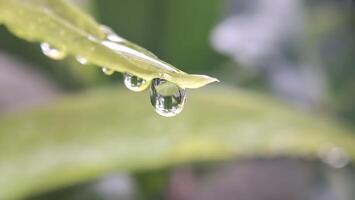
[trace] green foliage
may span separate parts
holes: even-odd
[[[115,170],[139,171],[164,167],[197,160],[211,160],[237,158],[253,156],[301,156],[307,158],[316,158],[318,151],[326,145],[332,144],[341,147],[351,159],[355,159],[355,138],[351,133],[326,120],[320,120],[318,116],[311,117],[301,114],[262,96],[228,90],[213,89],[193,92],[184,112],[175,118],[162,118],[151,112],[148,101],[142,101],[143,94],[133,95],[122,90],[103,90],[66,98],[60,102],[37,111],[14,115],[0,119],[0,199],[14,199],[85,181]]]
[[[177,84],[181,87],[186,88],[198,88],[217,80],[203,75],[190,75],[183,72],[164,62],[153,56],[144,49],[126,40],[120,44],[129,49],[138,51],[139,54],[124,50],[113,50],[102,44],[102,40],[104,40],[106,36],[100,25],[91,18],[76,8],[70,5],[64,0],[53,1],[51,0],[0,0],[0,23],[4,23],[9,30],[19,37],[34,42],[46,42],[66,53],[74,56],[79,55],[88,59],[91,63],[121,72],[127,72],[145,79],[149,81],[155,78],[162,78]]]

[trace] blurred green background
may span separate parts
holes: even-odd
[[[232,91],[243,89],[270,96],[291,107],[312,116],[326,116],[353,131],[355,125],[355,2],[350,0],[211,0],[77,0],[73,1],[101,23],[110,26],[120,35],[152,51],[162,59],[189,73],[207,74],[221,79],[221,84],[212,87],[228,88]],[[232,160],[209,162],[195,162],[136,172],[121,172],[111,171],[103,176],[90,178],[87,182],[47,191],[43,194],[32,194],[28,199],[148,199],[196,200],[223,199],[253,200],[300,199],[331,200],[340,199],[349,200],[354,199],[355,178],[352,164],[334,169],[318,161],[282,156],[270,159],[254,157],[236,161]],[[18,39],[1,26],[0,33],[0,114],[3,119],[14,114],[36,109],[69,94],[102,88],[123,87],[121,74],[116,74],[112,77],[104,76],[98,68],[89,66],[81,66],[71,56],[60,62],[48,59],[41,52],[37,45]],[[144,102],[149,100],[138,96]]]

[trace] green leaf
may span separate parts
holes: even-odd
[[[62,0],[0,0],[0,24],[4,24],[10,31],[19,37],[32,42],[46,42],[69,55],[84,57],[90,62],[98,66],[109,68],[119,72],[127,72],[150,81],[155,78],[160,78],[165,79],[178,85],[183,88],[198,88],[210,83],[217,81],[217,79],[202,75],[191,75],[186,73],[159,59],[153,54],[139,46],[122,38],[122,41],[116,43],[110,42],[102,42],[106,39],[106,34],[103,28],[91,18],[75,7]],[[112,47],[116,48],[113,51]]]
[[[85,181],[115,170],[131,171],[160,168],[186,162],[209,160],[239,158],[254,156],[293,156],[316,159],[320,150],[328,145],[339,146],[351,159],[355,159],[355,137],[347,130],[321,117],[302,114],[265,97],[240,91],[221,89],[199,90],[192,93],[184,112],[175,118],[163,118],[154,113],[147,97],[142,94],[134,94],[119,90],[109,89],[68,97],[57,103],[38,110],[0,119],[0,199],[20,199],[29,195]]]

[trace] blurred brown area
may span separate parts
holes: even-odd
[[[335,200],[339,199],[346,200],[351,200],[355,196],[352,176],[353,172],[349,169],[339,171],[325,166],[318,162],[313,162],[295,159],[279,158],[267,160],[261,159],[245,160],[215,165],[212,169],[198,170],[193,166],[186,166],[177,168],[171,176],[169,188],[168,199],[173,200],[215,200],[219,199],[228,200],[306,200]],[[343,189],[344,185],[334,185],[335,182],[340,181],[339,178],[349,184]]]

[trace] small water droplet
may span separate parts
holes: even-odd
[[[138,77],[128,73],[124,73],[124,83],[126,87],[132,91],[136,92],[140,92],[143,91],[149,86],[149,82],[144,79]]]
[[[171,117],[175,116],[181,112],[183,110],[184,104],[186,100],[186,91],[175,84],[167,81],[163,79],[154,79],[152,82],[150,92],[150,99],[152,104],[155,108],[156,112],[161,115],[167,117]]]
[[[76,56],[76,58],[77,62],[78,62],[83,65],[84,65],[88,64],[88,60],[85,58],[81,56]]]
[[[52,47],[47,43],[43,42],[45,43],[41,43],[40,46],[43,53],[45,55],[53,59],[58,60],[65,58],[66,55],[65,52],[62,51],[58,49]]]
[[[327,146],[329,147],[324,147],[319,150],[319,156],[322,161],[330,166],[334,168],[342,168],[346,166],[349,163],[350,159],[347,153],[343,151],[343,149],[339,147],[335,146],[330,146],[332,147]]]
[[[124,41],[126,39],[124,39],[116,34],[110,27],[103,25],[101,25],[101,29],[106,35],[106,39],[110,41],[119,43]]]
[[[113,75],[114,74],[114,70],[113,70],[109,68],[104,68],[106,67],[102,68],[103,73],[107,75]]]

